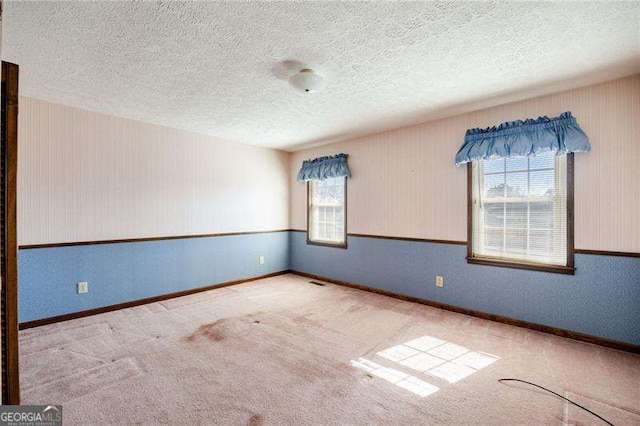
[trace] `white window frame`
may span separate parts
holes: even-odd
[[[329,240],[314,238],[312,236],[311,228],[318,225],[316,223],[312,223],[313,219],[312,220],[313,215],[312,212],[315,206],[313,204],[313,187],[316,181],[311,181],[307,182],[307,243],[309,244],[340,248],[347,248],[347,178],[344,176],[343,187],[344,192],[343,196],[344,204],[341,206],[329,206],[332,207],[342,207],[344,216],[343,221],[343,234],[341,239]]]
[[[561,182],[561,179],[566,179],[566,193],[562,193],[557,184],[554,196],[536,196],[534,201],[552,201],[560,204],[560,209],[566,209],[566,215],[553,215],[557,226],[561,225],[561,221],[566,220],[566,239],[560,248],[565,248],[566,263],[561,265],[550,263],[542,256],[532,261],[532,255],[519,255],[514,253],[494,256],[476,253],[473,246],[474,238],[474,226],[480,226],[479,240],[484,241],[484,214],[477,214],[478,225],[474,224],[474,203],[479,202],[522,203],[522,198],[496,197],[483,200],[480,196],[480,191],[484,186],[484,175],[483,168],[484,164],[482,160],[471,162],[467,164],[468,182],[468,224],[467,259],[468,263],[517,268],[569,274],[574,274],[573,219],[573,154],[567,154],[566,159],[566,167],[558,167],[559,160],[557,158],[554,168],[556,176],[555,182]],[[555,255],[562,255],[562,251]],[[473,179],[476,174],[478,179]]]

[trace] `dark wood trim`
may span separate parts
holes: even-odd
[[[307,241],[306,241],[308,245],[312,245],[324,247],[338,248],[343,249],[348,249],[348,244],[343,244],[315,241],[307,239]]]
[[[477,257],[467,257],[467,262],[471,264],[475,264],[489,266],[505,267],[543,272],[548,272],[572,275],[575,275],[575,268],[573,267],[556,265],[528,263],[529,262],[508,261],[500,259],[484,258],[475,256]]]
[[[567,156],[567,225],[566,229],[567,233],[566,240],[567,258],[566,267],[574,269],[574,154],[570,152]]]
[[[355,237],[375,239],[393,240],[398,241],[417,242],[434,243],[454,245],[467,245],[467,241],[446,240],[404,237],[395,236],[375,235],[368,234],[348,233],[347,236],[350,237]],[[292,229],[288,231],[295,232],[306,233],[306,230]]]
[[[466,259],[469,264],[476,264],[488,266],[494,266],[528,270],[546,272],[575,275],[574,251],[574,156],[572,152],[567,155],[567,219],[567,230],[566,241],[567,257],[565,266],[561,266],[523,262],[517,260],[495,259],[477,256],[474,256],[473,245],[473,172],[471,161],[467,163],[467,253]]]
[[[466,241],[444,240],[433,239],[417,238],[406,237],[386,236],[365,234],[361,234],[349,233],[348,236],[352,237],[356,237],[376,239],[380,239],[400,241],[413,242],[435,243],[439,244],[460,245],[467,245]]]
[[[346,249],[348,245],[348,179],[345,175],[344,180],[345,180],[344,199],[344,248]]]
[[[307,235],[307,244],[309,244],[309,239],[310,241],[309,234],[309,230],[310,226],[309,225],[311,221],[310,217],[311,215],[309,212],[309,198],[311,191],[311,189],[309,187],[309,181],[307,181],[307,229],[306,233]]]
[[[71,313],[37,320],[24,322],[19,325],[20,330],[71,320],[128,308],[157,302],[193,294],[225,287],[277,276],[286,274],[291,272],[288,270],[278,272],[217,284],[165,294],[148,298],[136,300],[89,310]]]
[[[20,245],[20,250],[38,249],[45,248],[52,248],[78,246],[92,245],[111,244],[130,243],[147,242],[182,239],[205,238],[235,236],[261,234],[271,233],[288,232],[290,229],[281,229],[283,230],[261,231],[235,232],[225,233],[187,235],[156,237],[150,237],[127,239],[101,240],[93,241],[72,242],[58,243],[33,244],[29,245]]]
[[[614,256],[625,257],[640,258],[640,253],[630,252],[606,251],[594,250],[578,249],[574,249],[574,253],[586,255]]]
[[[282,229],[284,230],[239,232],[229,233],[207,234],[173,236],[159,237],[149,237],[133,239],[106,240],[41,244],[23,245],[19,246],[20,250],[77,246],[109,244],[128,243],[169,240],[179,239],[202,238],[232,236],[258,234],[286,232],[295,232],[306,233],[306,230],[296,229]],[[354,237],[389,240],[456,245],[467,245],[467,241],[446,240],[406,237],[379,235],[348,233],[347,237]],[[574,249],[574,253],[588,255],[615,256],[640,258],[640,253],[581,249]]]
[[[310,181],[307,181],[307,221],[306,238],[307,244],[312,245],[335,248],[348,249],[348,238],[349,234],[347,232],[347,211],[348,213],[347,204],[347,177],[344,177],[344,213],[345,217],[344,224],[344,243],[334,243],[319,241],[315,241],[311,239],[309,234],[310,212],[309,205],[310,207]]]
[[[419,242],[456,245],[468,245],[466,241],[446,240],[430,239],[406,237],[391,236],[364,234],[348,233],[348,237],[355,237],[376,239],[395,240],[400,241]],[[574,249],[574,253],[588,255],[615,256],[640,258],[640,253],[632,252],[607,251],[583,249]],[[290,232],[295,232],[306,233],[306,230],[296,229],[289,229]]]
[[[433,301],[400,294],[344,281],[336,280],[321,276],[293,270],[291,273],[309,278],[378,294],[398,299],[421,304],[458,313],[472,316],[487,320],[498,322],[514,326],[533,330],[596,345],[618,350],[629,352],[636,354],[640,354],[640,347],[629,343],[616,341],[608,339],[563,329],[529,322],[513,318],[488,313]]]
[[[473,236],[472,232],[473,212],[472,206],[473,202],[473,196],[472,187],[473,183],[472,174],[472,162],[468,162],[467,165],[467,259],[472,258],[473,256]]]
[[[2,348],[2,405],[20,405],[18,330],[18,270],[17,255],[18,251],[17,240],[17,201],[18,133],[19,67],[15,64],[2,62],[1,90],[2,94],[1,117],[1,153],[2,169],[1,176],[2,186],[1,205],[2,209],[1,220],[2,237],[1,246],[1,269],[2,288],[0,297]]]

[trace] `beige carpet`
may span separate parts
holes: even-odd
[[[498,378],[522,378],[550,388],[586,406],[616,424],[640,424],[640,357],[629,354],[334,285],[316,286],[300,276],[287,275],[20,332],[21,378],[24,404],[62,404],[65,424],[295,424],[414,424],[418,423],[545,424],[603,424],[595,417],[531,386],[498,384]]]

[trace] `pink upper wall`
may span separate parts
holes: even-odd
[[[522,118],[536,118],[541,115],[554,116],[568,110],[572,111],[589,137],[592,145],[592,153],[575,155],[575,247],[581,249],[640,252],[640,75],[478,111],[449,118],[302,151],[291,154],[290,183],[290,226],[294,229],[306,229],[306,186],[294,180],[303,160],[342,152],[350,155],[349,162],[353,177],[348,181],[348,233],[354,233],[448,240],[466,241],[466,168],[454,166],[454,157],[462,143],[466,129],[488,126]]]
[[[27,98],[21,98],[19,121],[18,220],[19,245],[33,244],[250,231],[288,229],[289,153],[230,142],[207,136]]]

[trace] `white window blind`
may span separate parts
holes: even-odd
[[[473,161],[472,168],[472,240],[473,256],[486,258],[565,266],[567,261],[567,155],[556,156],[553,152],[536,156],[516,158]]]
[[[310,241],[332,244],[341,245],[346,243],[345,220],[345,201],[346,177],[340,177],[318,181],[309,181],[309,213],[308,236]]]

